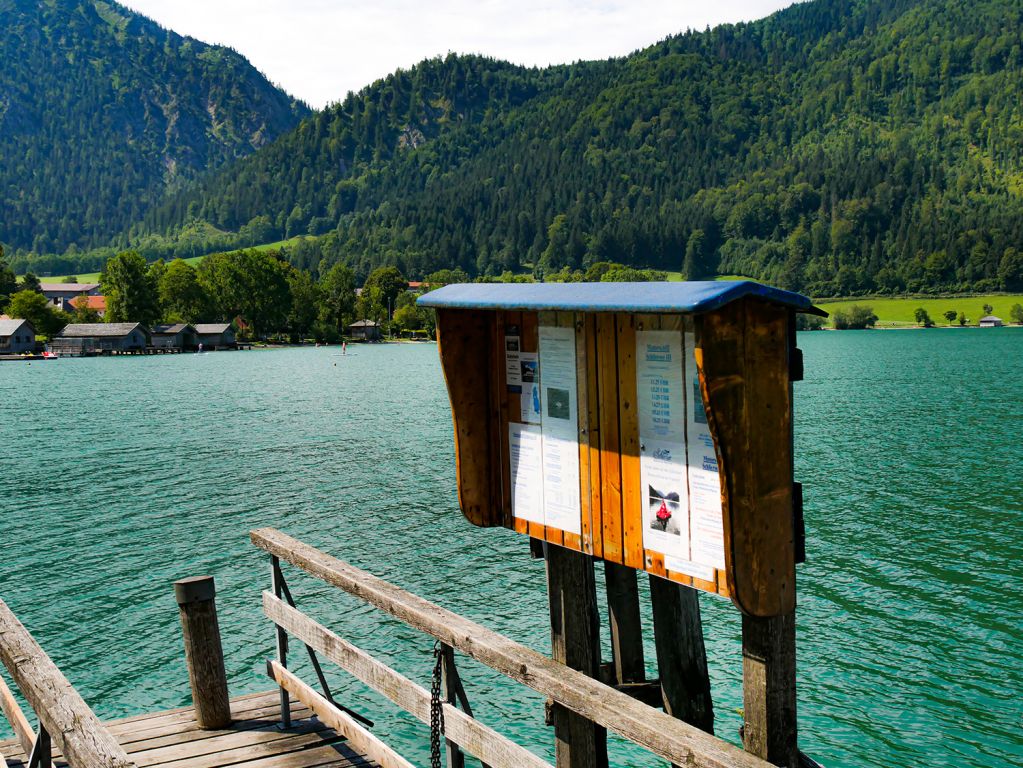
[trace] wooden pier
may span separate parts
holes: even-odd
[[[292,727],[286,730],[280,728],[280,703],[278,691],[236,697],[231,703],[231,723],[223,729],[200,730],[191,707],[114,720],[102,724],[116,740],[134,765],[149,768],[212,768],[230,765],[239,768],[349,768],[375,765],[362,754],[353,750],[345,739],[312,715],[308,708],[296,706],[292,709]],[[29,760],[18,739],[0,742],[0,754],[10,768],[27,768]],[[52,759],[57,766],[67,764],[59,749],[52,749]]]

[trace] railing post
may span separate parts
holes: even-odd
[[[185,578],[174,583],[175,596],[178,602],[196,721],[201,729],[216,729],[226,727],[231,721],[230,705],[223,654],[215,603],[215,587],[213,576]]]
[[[28,768],[51,768],[52,764],[52,742],[49,734],[44,727],[41,723],[29,759]]]
[[[282,667],[287,668],[288,639],[286,631],[280,627],[276,625],[276,641],[277,661]],[[271,555],[272,577],[272,587],[274,595],[279,599],[283,597],[284,587],[283,576],[281,572],[279,558],[275,555]],[[281,727],[286,729],[291,727],[291,719],[290,700],[288,691],[282,686],[280,690]]]
[[[442,659],[442,688],[447,703],[457,707],[458,675],[455,665],[453,647],[443,643],[441,647]],[[447,753],[447,768],[465,768],[465,758],[463,752],[457,744],[449,739],[446,739]]]

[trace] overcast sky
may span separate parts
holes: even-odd
[[[572,0],[524,0],[501,2],[492,0],[120,0],[125,4],[175,31],[207,42],[231,46],[249,59],[271,81],[317,108],[327,105],[400,68],[408,68],[425,58],[449,52],[479,53],[521,64],[542,65],[622,55],[689,28],[702,29],[709,25],[760,18],[789,4],[792,0]]]

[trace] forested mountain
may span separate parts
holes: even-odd
[[[290,258],[302,267],[346,261],[361,274],[389,262],[413,277],[455,265],[477,275],[531,267],[539,274],[606,261],[685,271],[690,277],[739,272],[820,296],[868,292],[1023,288],[1023,1],[1012,0],[811,0],[750,24],[731,25],[675,36],[625,58],[540,69],[521,68],[479,57],[447,56],[392,75],[305,121],[271,145],[154,208],[129,237],[151,255],[185,255],[212,244],[242,245],[303,233],[320,236],[290,251]]]
[[[206,171],[251,153],[296,125],[310,110],[272,85],[237,52],[182,37],[113,2],[101,0],[0,0],[0,240],[11,248],[43,253],[103,245],[142,217],[152,202]]]

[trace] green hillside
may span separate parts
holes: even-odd
[[[149,215],[148,228],[168,232],[194,214],[229,232],[261,222],[277,237],[300,232],[324,233],[317,247],[295,255],[306,267],[344,259],[362,272],[389,261],[416,275],[454,264],[472,273],[498,272],[534,262],[539,272],[605,259],[685,271],[689,274],[741,273],[818,295],[913,291],[1018,289],[1023,281],[1023,117],[1019,75],[1023,62],[1021,5],[1013,0],[886,2],[818,0],[793,6],[762,21],[676,36],[626,58],[538,70],[519,68],[476,57],[448,57],[397,73],[309,120],[262,152],[217,174]]]
[[[59,0],[55,2],[0,0],[0,240],[16,262],[19,252],[48,253],[106,245],[144,215],[150,204],[209,170],[250,154],[292,127],[310,110],[272,85],[238,53],[178,35],[113,2],[101,0]]]
[[[704,277],[739,273],[814,295],[1023,290],[1023,26],[1020,0],[811,0],[755,22],[678,35],[623,58],[538,69],[519,67],[478,56],[448,55],[396,73],[306,120],[269,146],[172,196],[132,228],[130,239],[148,258],[186,256],[304,234],[317,237],[287,251],[291,261],[308,269],[345,261],[362,276],[381,264],[394,264],[413,277],[456,265],[473,275],[517,272],[529,264],[537,275],[607,260]],[[69,272],[97,257],[70,253],[59,260]],[[18,265],[26,268],[44,259],[24,254]]]

